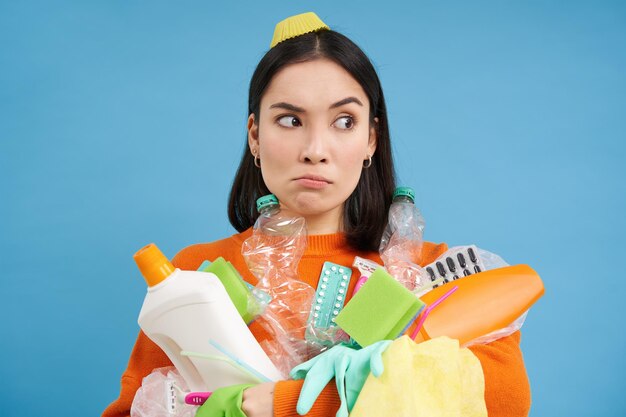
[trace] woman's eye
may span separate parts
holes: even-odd
[[[350,116],[344,116],[337,119],[334,124],[337,128],[341,129],[348,130],[352,129],[354,125],[354,119]]]
[[[283,116],[278,119],[278,124],[284,127],[296,127],[301,126],[301,124],[299,120],[294,116]]]

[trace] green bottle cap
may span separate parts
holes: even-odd
[[[278,204],[278,200],[275,195],[271,194],[269,194],[259,198],[256,202],[257,210],[259,212],[264,208],[269,206],[276,205]]]
[[[394,201],[397,197],[401,196],[405,196],[411,199],[412,202],[416,201],[415,200],[415,194],[412,188],[408,187],[397,187],[393,193],[393,197]]]

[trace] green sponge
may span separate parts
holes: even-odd
[[[378,268],[345,306],[336,318],[335,322],[361,346],[365,347],[381,340],[392,340],[399,336],[419,313],[425,304],[398,282],[382,268]]]
[[[246,323],[249,323],[255,317],[248,311],[249,289],[237,271],[232,264],[221,257],[211,263],[207,261],[203,262],[197,271],[214,273],[220,279],[236,309]]]

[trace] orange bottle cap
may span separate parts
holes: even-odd
[[[175,269],[171,263],[159,249],[155,244],[151,243],[135,253],[133,257],[149,287],[152,287],[158,284],[168,277]]]

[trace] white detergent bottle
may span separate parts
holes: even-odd
[[[232,302],[219,278],[212,273],[176,270],[155,244],[150,244],[138,251],[133,257],[148,285],[147,293],[138,320],[140,326],[144,333],[164,351],[185,380],[192,391],[212,391],[218,388],[238,384],[280,380],[282,376],[251,333]],[[182,355],[181,352],[195,352]]]

